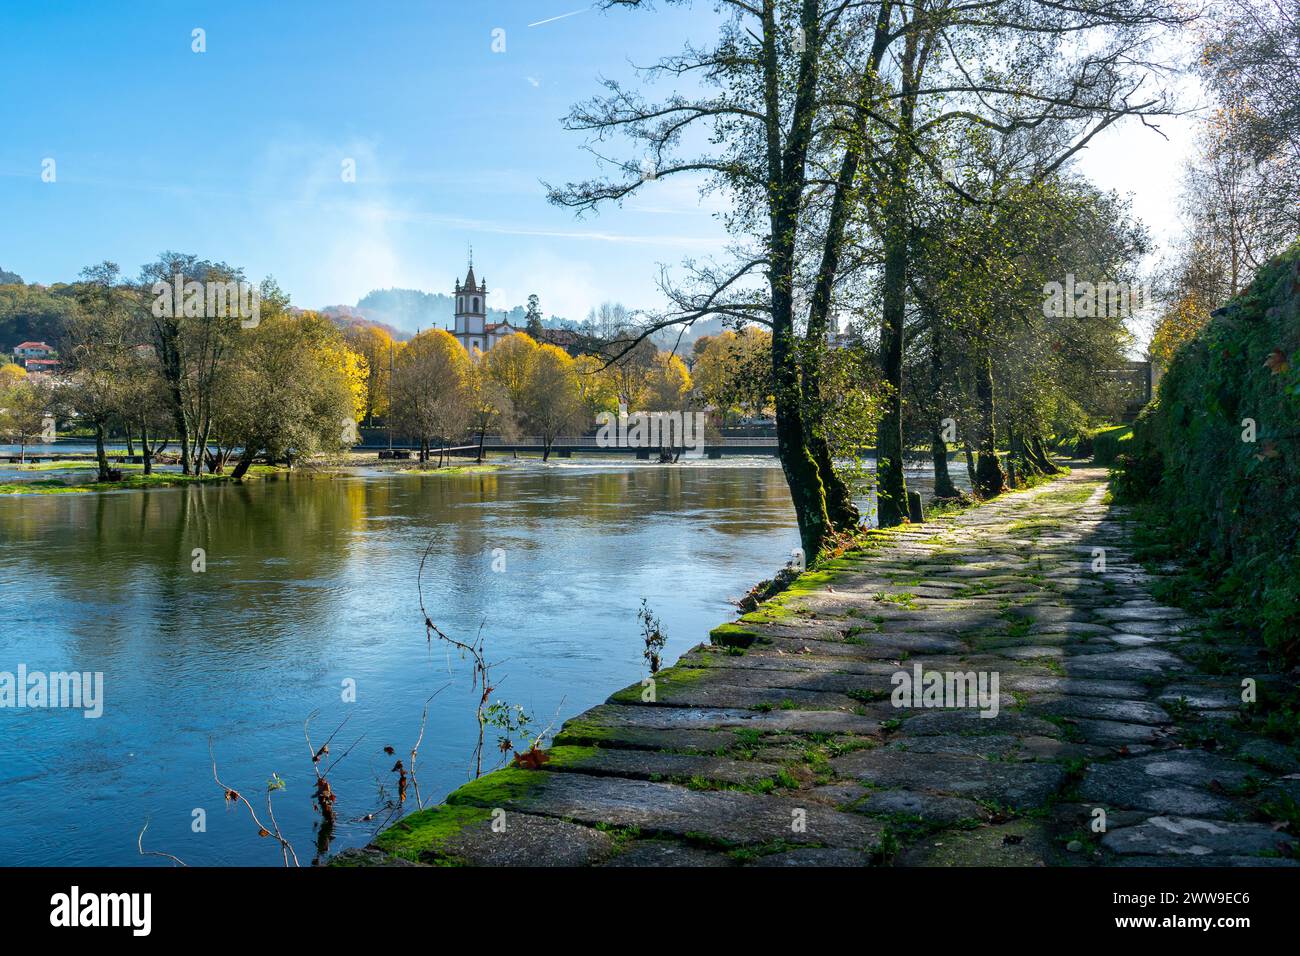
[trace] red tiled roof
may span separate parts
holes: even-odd
[[[27,341],[15,346],[15,349],[34,348],[42,348],[48,350],[53,351],[52,347],[43,342]]]

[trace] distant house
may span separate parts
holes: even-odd
[[[55,359],[27,359],[22,362],[24,368],[30,374],[43,373],[52,374],[57,372],[60,367],[60,362]]]
[[[522,331],[521,329],[512,324],[507,320],[497,323],[486,323],[485,330],[489,349],[497,344],[506,336]]]
[[[16,363],[23,364],[27,359],[46,360],[54,359],[56,353],[54,348],[43,342],[28,341],[18,344],[13,350],[13,355]]]

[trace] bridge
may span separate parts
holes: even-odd
[[[634,455],[637,459],[648,460],[660,454],[660,447],[639,447],[613,446],[599,442],[596,436],[561,436],[551,444],[552,457],[570,458],[576,453],[586,455]],[[700,453],[703,457],[718,459],[724,455],[745,456],[774,456],[778,454],[777,438],[765,436],[723,436],[706,438]],[[486,436],[483,443],[484,453],[542,453],[546,444],[540,437],[531,436],[508,440],[497,436]],[[459,456],[477,456],[478,442],[443,448],[445,452]],[[405,458],[411,452],[418,450],[418,445],[405,442],[392,444],[393,450],[409,453],[399,456]],[[356,452],[380,451],[381,447],[372,443],[355,447]],[[666,452],[682,452],[681,447],[662,449]],[[438,452],[439,448],[430,448],[431,453]],[[381,450],[386,451],[388,447],[386,443]]]
[[[1144,361],[1128,361],[1119,368],[1103,370],[1101,374],[1117,383],[1124,403],[1122,422],[1131,423],[1152,398],[1154,386],[1158,377],[1155,372],[1151,363]]]

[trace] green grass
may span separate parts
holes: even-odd
[[[20,482],[0,483],[0,495],[31,495],[74,494],[123,490],[172,487],[193,484],[213,484],[230,482],[234,480],[229,473],[223,474],[186,475],[168,472],[148,475],[132,475],[120,481],[71,484],[54,479],[40,479]],[[278,466],[262,466],[256,465],[251,467],[245,476],[245,480],[281,473],[285,470]]]
[[[436,476],[446,476],[485,473],[497,471],[506,466],[499,464],[476,464],[474,465],[435,467],[413,467],[397,469],[395,473],[400,474],[412,474]]]
[[[378,835],[372,844],[387,853],[417,862],[423,854],[438,854],[449,840],[465,828],[490,819],[491,809],[469,806],[441,805],[409,815]]]
[[[25,472],[35,472],[96,469],[98,466],[96,461],[92,459],[70,459],[59,461],[26,463],[1,466]],[[143,470],[143,464],[119,464],[113,463],[111,467],[122,470]]]

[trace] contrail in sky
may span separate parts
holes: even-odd
[[[579,14],[590,9],[590,7],[587,7],[542,20],[531,23],[527,25],[530,28],[559,20]]]

